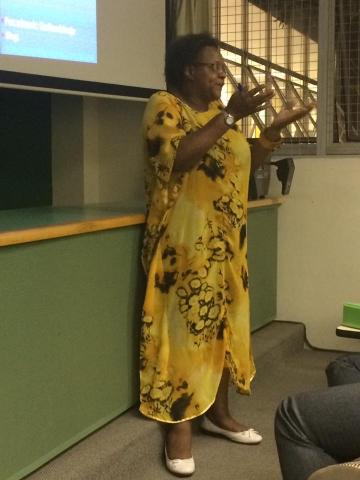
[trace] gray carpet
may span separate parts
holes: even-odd
[[[338,356],[340,352],[330,352],[304,348],[304,329],[303,325],[287,322],[274,322],[253,334],[253,345],[257,368],[257,374],[253,384],[253,392],[251,396],[240,396],[231,388],[230,395],[231,409],[235,416],[244,423],[253,426],[263,434],[264,440],[259,446],[240,445],[218,437],[206,435],[199,431],[198,424],[194,422],[193,454],[196,462],[196,471],[193,478],[197,480],[237,479],[242,480],[280,480],[281,476],[278,463],[273,431],[274,412],[280,400],[290,394],[302,391],[326,387],[324,369],[328,362]],[[163,462],[163,450],[162,431],[158,424],[140,416],[136,409],[132,409],[29,476],[26,480],[131,480],[154,479],[158,480],[175,478],[165,470]]]

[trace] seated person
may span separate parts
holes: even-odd
[[[301,393],[283,400],[277,410],[275,420],[275,434],[281,470],[284,480],[343,480],[360,479],[360,461],[354,461],[360,454],[360,371],[357,367],[360,358],[358,354],[344,356],[329,364],[326,371],[330,388],[319,391]],[[347,379],[351,378],[352,383],[345,384],[343,369],[347,372]],[[345,462],[350,464],[337,465]],[[338,467],[329,467],[333,465]]]
[[[328,386],[333,386],[354,383],[360,382],[360,353],[354,353],[352,354],[346,354],[339,357],[334,361],[329,363],[326,369],[326,374],[327,378]]]

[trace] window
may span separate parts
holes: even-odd
[[[356,142],[360,141],[360,47],[360,5],[358,0],[337,0],[335,6],[335,47],[333,53],[332,59],[336,66],[335,75],[335,106],[333,130],[333,138],[335,142]]]
[[[283,132],[284,142],[291,145],[291,153],[314,153],[316,141],[318,153],[356,153],[360,150],[360,118],[360,5],[358,0],[215,0],[214,5],[213,26],[215,35],[221,40],[222,53],[231,71],[239,83],[245,84],[250,88],[263,83],[270,85],[275,91],[273,107],[243,120],[243,130],[249,138],[258,137],[260,129],[271,122],[272,116],[290,100],[299,104],[310,101],[317,102],[317,109],[312,110],[311,115],[291,126]],[[229,82],[223,92],[223,101],[227,101],[233,90]]]

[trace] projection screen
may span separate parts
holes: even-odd
[[[148,97],[153,91],[164,87],[163,70],[165,47],[165,1],[159,0],[0,0],[0,86],[62,91],[84,94],[119,96]]]

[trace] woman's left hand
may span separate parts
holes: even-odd
[[[281,110],[275,117],[272,123],[268,128],[267,137],[271,140],[275,140],[280,137],[281,130],[297,120],[299,120],[305,116],[314,108],[315,104],[313,103],[306,104],[300,107],[295,107],[293,102],[289,102],[287,106]],[[268,137],[268,133],[271,133],[272,138]]]

